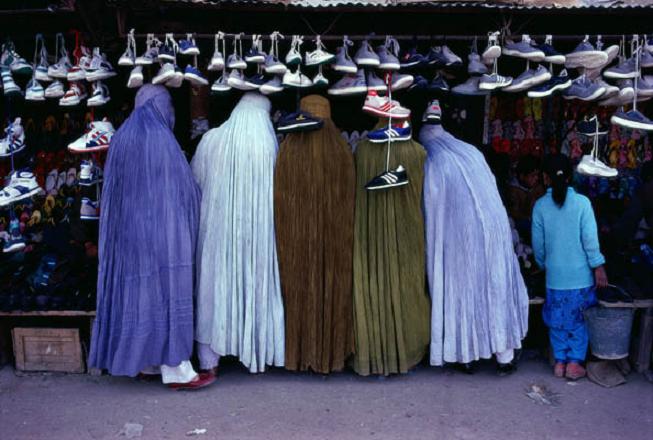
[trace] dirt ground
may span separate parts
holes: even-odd
[[[604,389],[586,380],[573,383],[553,378],[549,366],[541,359],[521,360],[518,373],[504,378],[496,377],[492,363],[484,364],[475,375],[470,376],[447,369],[420,366],[408,375],[385,378],[362,378],[349,372],[327,376],[289,373],[276,368],[263,375],[250,375],[236,364],[223,368],[218,381],[211,388],[195,392],[173,392],[158,383],[140,382],[134,379],[103,376],[36,374],[18,377],[10,366],[0,370],[0,440],[29,439],[68,440],[126,438],[125,423],[136,424],[134,433],[144,439],[362,439],[653,439],[653,385],[638,374],[630,374],[627,384],[613,389]],[[532,384],[547,387],[553,394],[554,405],[536,403],[525,395]],[[206,429],[204,434],[189,436],[193,429]]]

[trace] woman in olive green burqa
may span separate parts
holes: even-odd
[[[290,370],[312,370],[321,374],[342,370],[353,349],[352,308],[352,260],[355,183],[353,154],[331,119],[329,100],[314,94],[302,99],[300,108],[324,120],[324,126],[317,131],[290,133],[281,145],[275,169],[275,224],[281,281],[286,321],[285,334],[285,367]]]
[[[414,141],[393,142],[390,147],[390,169],[396,169],[400,164],[407,170],[409,185],[384,190],[370,191],[365,189],[366,183],[386,169],[387,144],[370,143],[367,139],[358,144],[355,157],[357,178],[354,241],[354,313],[355,347],[354,368],[360,375],[404,373],[421,361],[426,352],[429,342],[430,304],[426,289],[425,277],[424,224],[421,208],[424,168],[426,153],[423,147]],[[387,122],[381,121],[379,126],[385,126]]]

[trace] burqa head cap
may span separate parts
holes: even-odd
[[[170,129],[173,129],[175,121],[175,114],[171,96],[166,87],[159,85],[146,84],[141,87],[138,92],[135,99],[135,108],[138,108],[150,103],[161,116],[164,122],[168,125]]]

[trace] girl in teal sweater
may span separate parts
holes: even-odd
[[[605,260],[600,251],[595,217],[590,201],[584,196],[576,193],[573,188],[569,187],[572,175],[572,167],[568,158],[561,154],[549,156],[545,168],[545,183],[550,187],[545,195],[536,202],[533,212],[532,231],[532,243],[536,262],[546,273],[546,285],[547,295],[543,313],[544,320],[549,328],[550,341],[556,361],[553,375],[574,380],[586,375],[581,363],[585,360],[588,343],[588,336],[582,312],[596,303],[595,289],[607,286],[608,282],[604,267]]]

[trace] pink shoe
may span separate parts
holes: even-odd
[[[565,376],[569,379],[573,381],[577,380],[586,376],[586,369],[579,364],[574,362],[570,362],[567,366]]]

